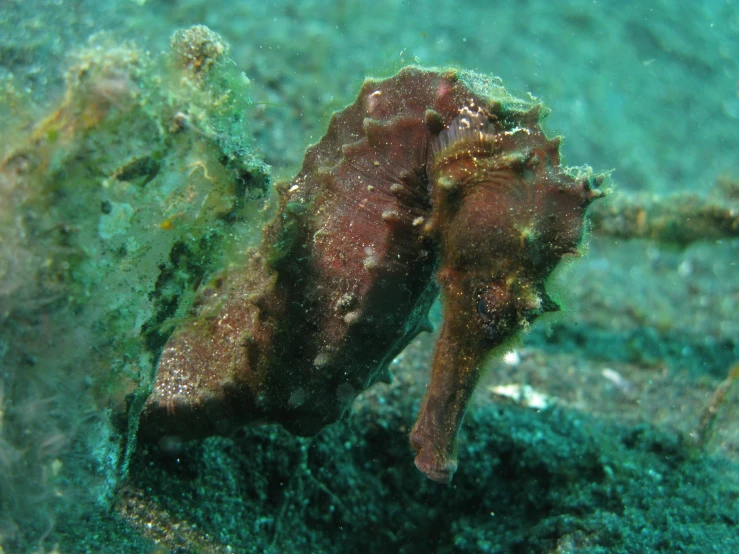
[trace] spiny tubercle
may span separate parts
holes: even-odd
[[[445,316],[434,358],[431,381],[411,438],[418,468],[434,481],[449,482],[456,468],[456,437],[465,409],[487,355],[540,314],[557,308],[544,289],[544,282],[561,257],[576,250],[582,235],[585,208],[598,194],[591,171],[560,168],[557,139],[548,140],[539,126],[540,105],[510,97],[499,81],[469,72],[408,67],[385,81],[366,81],[354,103],[332,117],[325,137],[307,149],[302,168],[292,181],[279,187],[279,211],[265,228],[262,242],[241,269],[229,271],[218,291],[202,298],[194,321],[183,324],[171,337],[160,362],[157,382],[142,415],[141,436],[153,438],[174,434],[184,437],[226,433],[254,420],[278,422],[297,434],[312,434],[343,415],[356,394],[387,374],[387,367],[417,333],[428,329],[427,312],[441,288]]]

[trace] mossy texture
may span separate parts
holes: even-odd
[[[69,56],[65,97],[30,131],[16,135],[16,145],[0,163],[0,328],[3,405],[0,420],[2,474],[0,478],[1,534],[10,541],[38,540],[68,510],[84,513],[86,504],[107,504],[118,484],[131,450],[127,434],[135,432],[135,419],[119,415],[147,393],[159,355],[174,322],[186,317],[197,286],[241,252],[259,226],[258,209],[269,179],[269,169],[250,153],[248,81],[228,60],[222,38],[201,26],[173,38],[171,51],[152,57],[132,44],[116,44],[101,36]],[[31,495],[21,494],[26,482],[35,483]],[[201,57],[198,72],[192,69],[196,55]],[[190,52],[190,65],[182,63],[185,53]]]

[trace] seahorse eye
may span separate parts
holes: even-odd
[[[503,285],[493,283],[483,288],[476,294],[477,310],[481,320],[482,326],[488,339],[492,341],[498,341],[510,334],[516,325],[517,319],[516,305],[513,297]]]

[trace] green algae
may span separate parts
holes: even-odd
[[[253,153],[250,138],[248,80],[226,56],[227,48],[221,37],[200,25],[174,35],[170,52],[154,56],[131,44],[114,44],[107,36],[95,36],[86,47],[70,55],[66,94],[55,109],[31,130],[14,137],[14,147],[0,163],[0,259],[9,262],[0,267],[0,340],[3,346],[2,405],[0,456],[10,461],[0,480],[2,517],[0,535],[16,546],[40,537],[74,501],[73,514],[85,513],[83,506],[109,503],[126,469],[136,427],[135,408],[147,394],[158,358],[176,319],[186,317],[198,285],[234,257],[238,257],[260,226],[260,200],[269,186],[269,169]],[[6,506],[27,480],[36,483],[33,500]],[[118,421],[130,406],[131,420]]]

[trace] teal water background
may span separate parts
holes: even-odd
[[[669,2],[404,2],[393,0],[370,2],[260,2],[136,1],[118,2],[4,2],[1,8],[3,28],[2,72],[10,73],[40,101],[60,92],[65,55],[94,33],[109,32],[119,41],[132,40],[149,49],[165,49],[174,30],[196,24],[208,25],[230,42],[232,60],[254,81],[254,101],[279,105],[262,128],[268,162],[292,168],[302,158],[303,146],[321,136],[327,115],[350,102],[366,74],[388,74],[405,64],[454,65],[500,76],[508,88],[518,93],[532,92],[553,108],[548,126],[566,137],[565,152],[571,165],[586,163],[598,168],[615,168],[618,185],[629,189],[667,191],[709,187],[718,173],[736,171],[736,123],[739,116],[736,6],[728,0],[679,5]]]

